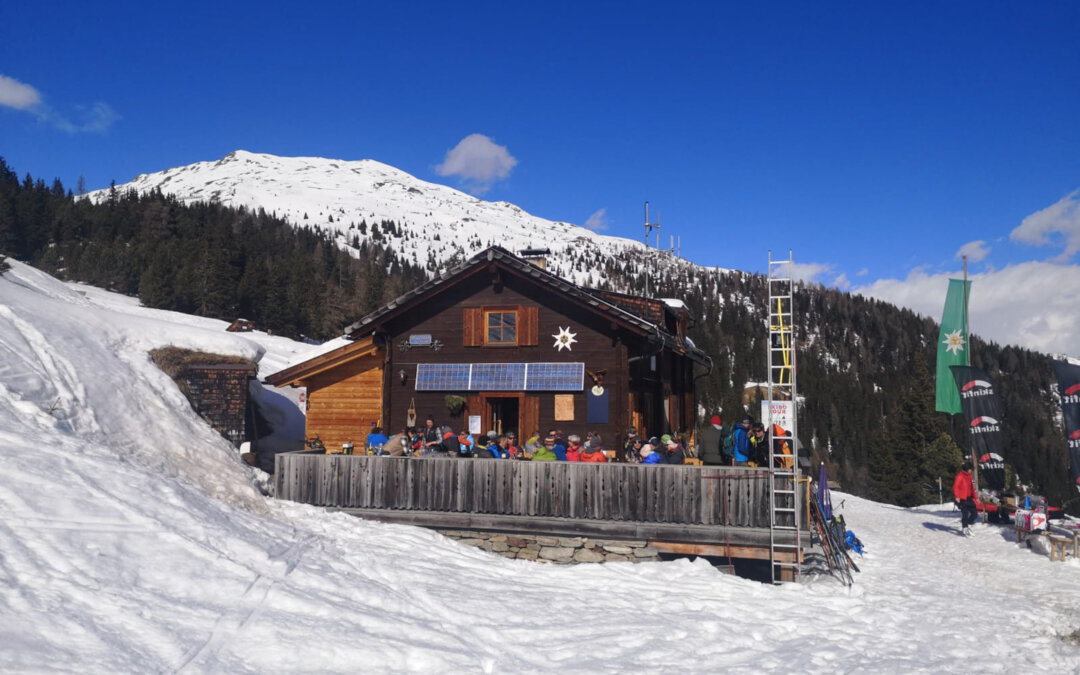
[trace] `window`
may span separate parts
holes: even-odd
[[[517,345],[517,311],[486,311],[485,316],[485,324],[486,328],[485,339],[485,345]]]
[[[498,347],[515,346],[522,347],[538,345],[538,308],[534,306],[515,306],[504,305],[483,307],[463,307],[462,334],[464,347]]]

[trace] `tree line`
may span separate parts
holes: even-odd
[[[57,179],[51,186],[28,175],[21,181],[0,158],[0,251],[67,280],[76,280],[140,298],[146,306],[229,320],[242,317],[273,333],[320,340],[340,335],[344,326],[424,281],[424,270],[399,259],[391,249],[364,241],[353,249],[324,231],[307,227],[296,228],[267,213],[203,202],[188,205],[158,191],[146,194],[112,188],[100,203],[74,197]]]

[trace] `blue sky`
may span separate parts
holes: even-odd
[[[768,249],[785,258],[788,248],[816,280],[852,290],[959,270],[958,250],[972,251],[972,274],[990,274],[1029,262],[1072,276],[1080,246],[1080,102],[1080,3],[1062,2],[837,3],[423,3],[111,3],[108,8],[68,2],[49,12],[26,2],[3,9],[0,23],[0,154],[16,171],[74,186],[82,174],[89,190],[171,167],[220,158],[232,150],[382,161],[418,176],[519,205],[534,215],[602,228],[608,234],[642,239],[643,202],[663,215],[662,243],[679,234],[683,256],[702,264],[763,271]]]

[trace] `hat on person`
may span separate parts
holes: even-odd
[[[657,437],[649,437],[648,444],[651,445],[655,447],[655,446],[659,445],[660,441]]]
[[[511,431],[509,431],[504,435],[508,438],[512,440],[516,438],[515,432]]]
[[[665,445],[672,441],[672,436],[668,434],[664,434],[661,438],[661,443],[665,444]]]
[[[713,416],[712,416],[710,420],[710,424],[718,426],[722,424],[721,416],[715,415]]]
[[[605,452],[606,448],[601,444],[593,444],[587,448],[587,452]]]
[[[567,440],[571,442],[572,443],[579,443],[581,440],[580,436],[576,434],[572,434],[568,436]]]
[[[552,436],[546,436],[544,440],[544,445],[550,444],[554,445],[556,439]]]
[[[627,429],[626,434],[629,436],[636,436],[637,432],[635,428],[631,427]]]
[[[742,420],[742,424],[750,425],[753,424],[753,420],[751,418],[747,417]]]

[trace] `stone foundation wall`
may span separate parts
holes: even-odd
[[[454,530],[438,530],[442,535],[505,557],[530,560],[547,563],[566,564],[625,561],[638,562],[659,560],[659,552],[643,541],[601,540],[582,537],[561,537]]]

